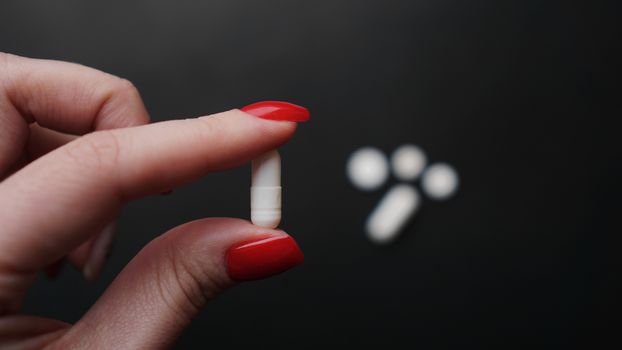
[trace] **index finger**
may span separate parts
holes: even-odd
[[[267,151],[278,147],[293,135],[296,123],[260,119],[239,110],[233,110],[208,117],[162,122],[143,126],[93,133],[68,144],[40,158],[0,184],[0,221],[4,224],[0,235],[0,264],[10,264],[12,268],[35,270],[59,258],[88,238],[85,234],[95,231],[111,219],[124,201],[180,185],[205,174],[242,164]]]

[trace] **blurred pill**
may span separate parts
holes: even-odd
[[[363,147],[354,152],[350,157],[347,163],[347,174],[351,182],[357,187],[362,190],[369,191],[376,189],[386,182],[388,175],[388,161],[386,157],[382,152],[375,148],[369,147]]]
[[[426,165],[427,161],[426,155],[421,148],[411,144],[407,144],[402,146],[401,146],[394,151],[391,157],[391,166],[396,177],[401,180],[410,181],[417,179],[421,174]]]
[[[441,200],[446,199],[454,195],[458,188],[459,184],[459,178],[455,169],[449,165],[444,163],[438,163],[430,166],[423,172],[421,185],[426,196],[432,199]]]
[[[391,242],[399,235],[403,228],[414,215],[419,207],[420,203],[420,195],[414,187],[408,184],[398,184],[391,188],[380,201],[370,215],[366,224],[366,231],[369,238],[372,242],[379,244],[386,244]]]

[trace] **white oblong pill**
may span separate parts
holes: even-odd
[[[281,160],[277,150],[272,150],[258,157],[252,161],[251,200],[251,220],[253,224],[264,227],[275,228],[279,225],[281,218]]]
[[[426,169],[422,176],[422,180],[421,184],[424,192],[429,197],[436,200],[444,200],[454,195],[458,188],[459,184],[459,178],[456,170],[448,164],[442,163],[438,163],[430,166]]]
[[[381,244],[386,244],[392,242],[399,234],[408,221],[416,212],[420,204],[420,196],[417,190],[413,186],[406,184],[397,184],[388,191],[375,208],[370,215],[366,224],[366,232],[368,236],[374,243]]]
[[[396,177],[401,180],[408,181],[412,181],[418,178],[425,168],[427,161],[426,155],[420,147],[411,144],[407,144],[399,147],[394,151],[391,157],[391,166]]]
[[[369,191],[376,189],[386,182],[388,175],[388,161],[385,155],[378,149],[371,147],[363,147],[354,152],[350,157],[347,163],[347,174],[351,182],[357,187],[362,190]]]

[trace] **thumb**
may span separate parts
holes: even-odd
[[[284,232],[257,227],[244,220],[218,218],[194,221],[175,228],[151,242],[130,262],[96,303],[59,341],[60,348],[112,348],[116,349],[133,348],[163,348],[169,346],[205,304],[218,294],[239,281],[264,278],[284,271],[302,262],[303,256],[295,241]]]

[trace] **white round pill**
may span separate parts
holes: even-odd
[[[416,179],[420,176],[426,165],[427,161],[427,157],[421,148],[411,144],[408,144],[401,146],[394,151],[391,157],[391,163],[394,174],[399,179],[405,181],[412,181]]]
[[[351,182],[357,187],[362,190],[370,191],[378,188],[387,180],[388,174],[388,162],[386,156],[378,149],[370,147],[363,147],[354,152],[350,157],[347,164],[347,174]]]
[[[446,199],[454,195],[458,188],[459,182],[459,178],[455,169],[449,165],[444,163],[438,163],[430,166],[423,172],[421,185],[426,195],[432,199],[441,200]]]

